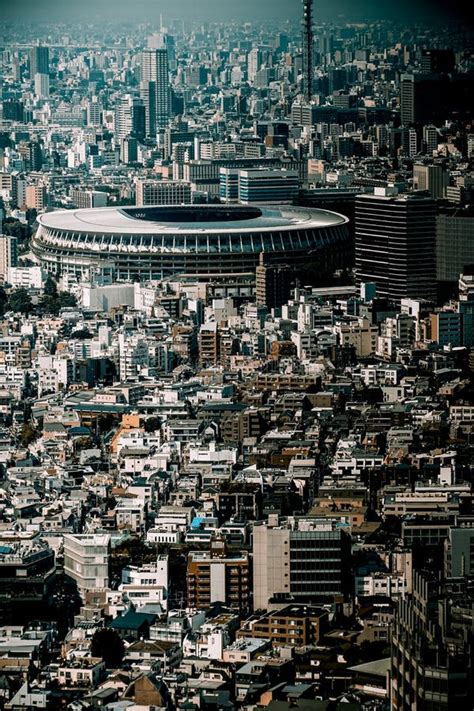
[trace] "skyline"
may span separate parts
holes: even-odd
[[[171,6],[166,0],[138,0],[131,5],[127,0],[85,0],[80,3],[56,0],[3,0],[2,10],[6,18],[40,19],[45,21],[80,18],[91,19],[95,17],[114,19],[123,19],[138,22],[162,15],[168,21],[174,19],[229,21],[247,21],[253,19],[274,19],[300,22],[300,0],[262,0],[257,4],[251,0],[242,0],[237,4],[229,0],[207,0],[198,4],[191,0],[175,0]],[[449,3],[424,0],[402,0],[392,5],[382,5],[375,0],[362,0],[355,5],[349,0],[335,0],[329,4],[316,3],[314,9],[315,21],[333,21],[343,19],[349,21],[375,20],[441,22],[448,20],[471,23],[472,15],[470,4],[462,0],[455,0]],[[146,13],[148,17],[140,17],[138,13]]]

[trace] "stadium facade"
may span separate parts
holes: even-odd
[[[46,270],[53,273],[66,272],[79,278],[89,273],[91,266],[100,266],[101,262],[113,265],[118,280],[159,280],[181,275],[209,278],[226,273],[233,274],[255,272],[262,251],[271,261],[293,267],[325,271],[343,266],[350,251],[350,240],[347,217],[331,211],[286,205],[279,206],[215,205],[188,205],[67,210],[48,212],[38,217],[39,227],[32,241],[32,250]]]

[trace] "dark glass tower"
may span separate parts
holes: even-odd
[[[359,195],[356,200],[355,221],[356,243],[356,269],[358,282],[376,282],[378,295],[397,301],[403,298],[416,298],[433,299],[436,291],[436,202],[429,197],[417,194],[394,196],[387,194]]]
[[[303,65],[304,85],[303,89],[306,100],[310,102],[312,95],[313,65],[313,4],[312,0],[303,0],[303,18],[302,22],[303,28]]]

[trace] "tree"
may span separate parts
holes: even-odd
[[[45,296],[56,298],[58,293],[56,284],[50,273],[48,275],[44,287],[44,292]]]
[[[144,422],[144,426],[145,432],[150,433],[155,432],[155,431],[160,429],[161,423],[160,417],[152,416],[147,418]]]
[[[23,446],[27,447],[36,440],[39,434],[37,430],[34,429],[30,423],[25,423],[22,428],[20,435],[20,441]]]
[[[27,290],[23,288],[19,288],[12,292],[9,299],[9,309],[15,312],[23,313],[25,314],[30,313],[33,309],[31,298]]]
[[[103,628],[96,631],[93,636],[91,642],[91,655],[94,657],[99,657],[103,659],[107,668],[115,668],[120,667],[122,661],[125,653],[125,646],[123,641],[116,631],[110,628]]]

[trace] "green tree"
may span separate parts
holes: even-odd
[[[44,287],[44,292],[45,296],[56,298],[58,294],[56,283],[50,274],[48,274]]]
[[[107,668],[116,668],[120,666],[124,656],[125,650],[124,642],[115,630],[108,628],[103,628],[96,631],[93,636],[91,642],[91,655],[94,657],[99,657],[103,659]]]
[[[33,310],[33,305],[29,294],[27,290],[23,288],[19,288],[12,292],[10,296],[8,304],[11,311],[27,314]]]

